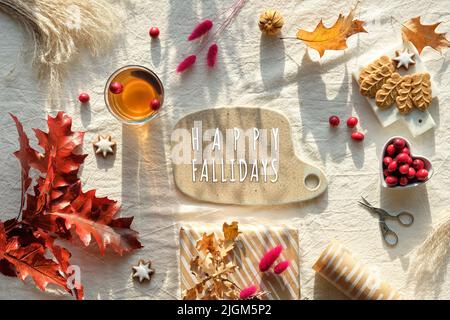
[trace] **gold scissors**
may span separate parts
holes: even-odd
[[[363,206],[371,212],[378,214],[379,218],[379,222],[380,228],[384,241],[390,246],[396,246],[398,242],[398,237],[396,233],[388,227],[386,223],[386,219],[390,219],[397,220],[397,222],[403,226],[411,226],[414,221],[414,217],[411,213],[406,211],[402,211],[396,214],[392,214],[382,208],[378,208],[373,206],[362,196],[362,201],[358,201],[359,204]]]

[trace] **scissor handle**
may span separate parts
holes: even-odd
[[[414,220],[414,216],[410,213],[406,211],[400,211],[396,216],[396,218],[401,225],[406,226],[410,226],[413,224]]]
[[[398,237],[396,233],[390,229],[384,221],[380,221],[380,228],[382,233],[383,239],[387,245],[391,246],[392,247],[396,246],[398,242]]]

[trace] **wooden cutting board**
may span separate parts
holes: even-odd
[[[244,107],[226,107],[222,108],[209,109],[187,115],[176,124],[171,139],[174,182],[181,192],[191,197],[202,201],[226,204],[255,205],[274,205],[305,201],[318,196],[327,189],[327,181],[325,175],[320,169],[299,159],[294,150],[289,120],[280,113],[267,109]],[[238,163],[229,164],[231,158],[240,159],[247,164],[248,173],[245,179],[241,181],[245,171],[245,166],[243,162],[240,173]],[[210,160],[210,164],[203,171],[203,161],[209,155],[213,155],[214,163]],[[265,176],[262,160],[266,161],[266,169],[271,175]],[[211,146],[214,142],[222,141],[221,148],[216,144],[213,152]],[[238,154],[240,149],[235,147],[245,145],[246,152]],[[260,132],[258,139],[255,143],[255,128]],[[256,157],[251,151],[254,146],[258,151]],[[201,142],[192,141],[192,137],[199,137]],[[276,159],[273,163],[277,169],[272,171],[270,165]],[[213,166],[215,173],[216,181],[213,181]],[[205,176],[200,176],[207,171],[208,181]],[[260,164],[253,168],[255,161]],[[235,132],[237,128],[240,132],[240,136]],[[256,174],[250,179],[251,172]],[[193,166],[192,159],[197,160]],[[221,137],[215,141],[213,137]],[[260,176],[257,180],[256,173]],[[233,176],[235,181],[231,181]],[[266,141],[267,145],[262,143]]]

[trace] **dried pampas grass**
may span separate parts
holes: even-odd
[[[430,234],[421,246],[417,249],[415,258],[411,266],[410,276],[413,276],[417,282],[418,287],[422,290],[431,289],[440,282],[440,277],[442,277],[442,273],[445,269],[450,247],[450,218],[447,218],[446,220],[439,224],[435,230]]]
[[[66,65],[72,61],[82,48],[88,48],[94,57],[103,49],[111,44],[118,22],[117,11],[110,3],[104,0],[91,1],[87,0],[0,0],[0,10],[18,20],[30,34],[34,45],[33,63],[37,70],[41,79],[48,79],[50,92],[60,92],[62,76]]]

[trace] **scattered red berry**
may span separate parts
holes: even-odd
[[[410,168],[408,164],[404,164],[399,167],[399,172],[404,175],[408,174],[409,170],[409,168]]]
[[[401,178],[400,176],[399,183],[402,186],[406,186],[409,182],[408,178],[406,176],[402,176]]]
[[[109,87],[110,91],[114,94],[118,94],[122,93],[123,89],[123,85],[121,83],[117,82],[112,82]]]
[[[403,164],[407,163],[409,159],[409,155],[405,153],[401,153],[397,155],[396,160],[399,163]]]
[[[360,141],[364,140],[364,134],[360,132],[353,132],[351,135],[351,137],[353,140]]]
[[[329,123],[332,127],[336,127],[340,124],[340,120],[338,116],[334,115],[332,117],[331,115],[329,119]]]
[[[394,139],[393,143],[396,149],[398,150],[402,150],[406,145],[406,141],[404,139],[400,138],[395,138],[397,139]]]
[[[149,35],[153,38],[157,38],[159,36],[160,32],[158,28],[156,27],[151,27],[149,31]]]
[[[398,183],[398,178],[395,176],[387,176],[385,180],[386,184],[390,187],[393,187],[397,185]]]
[[[394,156],[396,152],[395,147],[393,144],[391,144],[387,146],[386,151],[387,154],[392,157],[393,156]]]
[[[349,117],[347,121],[347,126],[350,128],[354,128],[358,123],[358,119],[355,117]]]
[[[412,165],[415,170],[418,171],[424,168],[424,162],[420,159],[416,159],[414,160]]]
[[[415,178],[416,174],[416,170],[414,168],[410,167],[409,167],[407,176],[410,180]]]
[[[85,104],[89,102],[90,101],[90,97],[89,94],[85,93],[81,93],[78,98],[79,101],[83,104]]]
[[[154,98],[151,102],[151,108],[156,111],[157,110],[159,110],[161,106],[160,100],[159,100],[155,98],[155,100]]]
[[[389,165],[393,160],[391,157],[387,156],[385,158],[384,156],[383,162],[386,167],[389,166]]]
[[[394,172],[397,170],[398,166],[397,162],[394,159],[388,166],[388,168],[387,168],[389,172],[393,173]]]
[[[422,169],[418,170],[416,174],[416,178],[420,181],[424,181],[425,180],[428,178],[428,171],[425,169]]]

